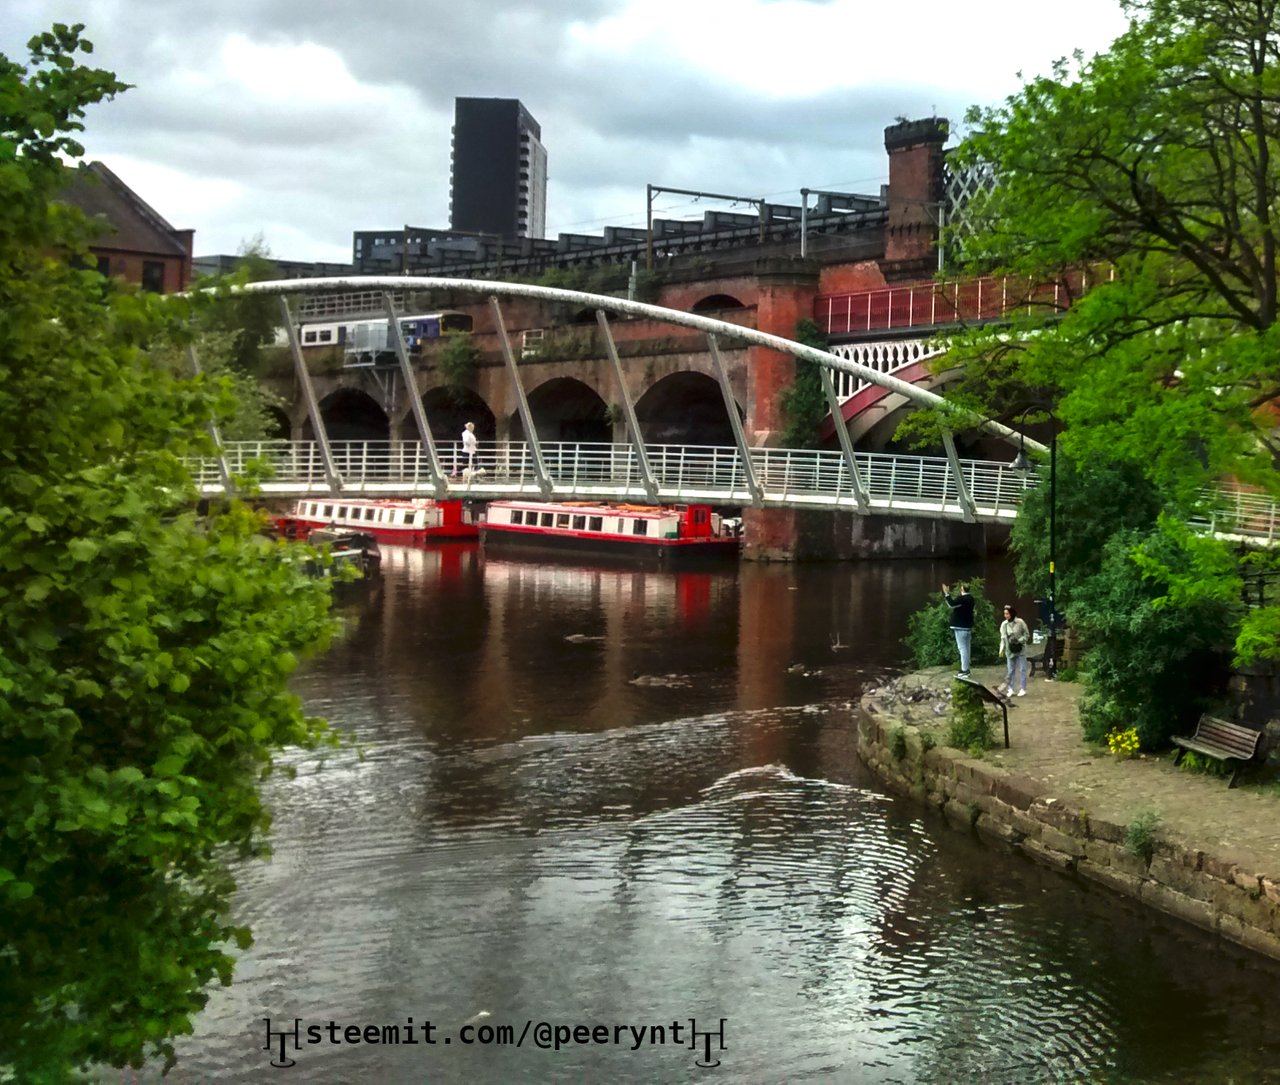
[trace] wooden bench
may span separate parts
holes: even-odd
[[[1236,762],[1228,787],[1235,788],[1238,777],[1245,764],[1255,756],[1261,737],[1261,732],[1248,726],[1204,714],[1200,719],[1192,736],[1173,736],[1171,742],[1180,747],[1173,763],[1178,765],[1187,751],[1190,750],[1225,762]]]

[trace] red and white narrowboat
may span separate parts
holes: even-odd
[[[707,505],[678,505],[666,507],[576,502],[555,503],[513,500],[490,502],[481,530],[485,548],[523,547],[548,553],[563,552],[647,559],[674,565],[700,559],[737,556],[741,541],[734,521],[726,522]]]
[[[372,535],[380,544],[412,546],[440,540],[478,539],[479,534],[476,518],[462,500],[435,501],[430,499],[369,499],[337,497],[298,500],[292,513],[274,518],[278,533],[285,538],[305,539],[316,529],[352,530]]]

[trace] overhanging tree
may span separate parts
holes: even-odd
[[[224,385],[182,379],[147,354],[150,343],[181,337],[190,325],[190,303],[131,291],[100,277],[86,256],[91,224],[57,198],[86,108],[126,89],[112,74],[81,65],[81,27],[58,26],[31,40],[29,66],[0,57],[0,421],[0,607],[0,1080],[65,1081],[77,1065],[136,1063],[147,1054],[172,1054],[171,1037],[187,1031],[210,982],[230,976],[229,942],[249,939],[228,917],[234,858],[262,853],[268,820],[258,789],[279,747],[322,741],[323,723],[306,718],[285,684],[301,653],[323,642],[329,630],[325,589],[301,576],[283,548],[258,536],[259,517],[234,503],[199,520],[182,455],[209,452],[203,433],[209,419],[225,420],[231,406]]]
[[[1275,408],[1280,392],[1277,259],[1280,195],[1280,0],[1123,0],[1130,28],[1102,55],[1059,62],[1051,76],[1031,80],[1001,106],[969,112],[969,133],[956,153],[956,167],[983,165],[995,171],[996,186],[973,201],[949,235],[964,272],[1005,274],[1028,285],[1021,314],[1009,327],[976,330],[954,340],[948,364],[967,363],[959,394],[977,413],[1009,418],[1029,403],[1050,403],[1061,426],[1060,451],[1070,463],[1135,472],[1178,519],[1202,510],[1207,488],[1229,477],[1280,496],[1280,446]],[[1243,659],[1280,655],[1274,607],[1244,614],[1236,631],[1236,652]],[[1197,548],[1182,576],[1218,576],[1222,569]]]

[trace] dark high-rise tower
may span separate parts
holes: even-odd
[[[450,226],[453,230],[495,234],[511,240],[518,237],[543,238],[545,230],[547,155],[540,141],[540,127],[518,99],[456,98],[453,134]]]

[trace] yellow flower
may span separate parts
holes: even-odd
[[[1107,736],[1107,741],[1110,752],[1118,759],[1125,759],[1134,755],[1139,749],[1139,740],[1135,728],[1112,731]]]

